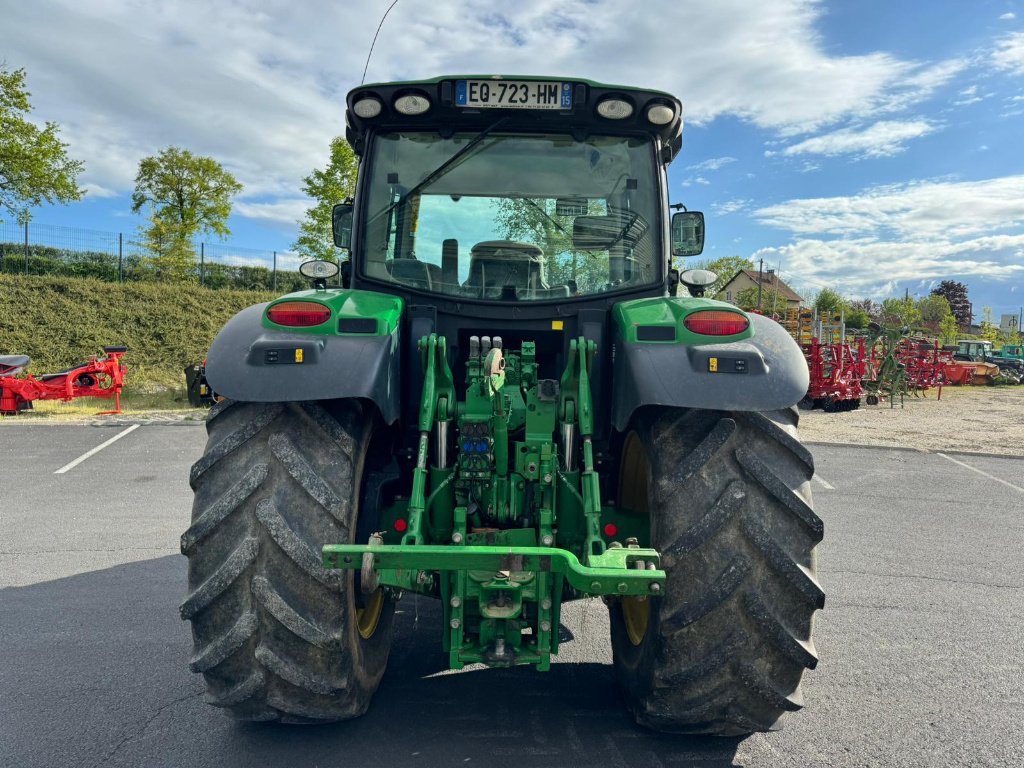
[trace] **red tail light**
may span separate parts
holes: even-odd
[[[306,327],[319,325],[330,319],[331,313],[329,308],[316,302],[300,301],[289,301],[274,305],[267,312],[267,316],[270,321],[280,325],[289,326]]]
[[[735,312],[716,310],[704,310],[688,315],[684,320],[684,326],[690,331],[697,334],[715,336],[735,335],[746,331],[749,326],[749,318]]]

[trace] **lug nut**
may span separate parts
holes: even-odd
[[[552,546],[554,540],[552,534],[545,534],[541,539],[543,546]]]
[[[461,598],[457,596],[453,596],[450,601],[451,608],[459,608],[462,603]]]
[[[544,632],[549,632],[551,629],[551,623],[548,621],[543,621],[540,625],[540,629]]]
[[[651,593],[656,594],[660,594],[661,590],[660,584],[656,583],[651,583],[649,588]]]
[[[460,628],[461,623],[459,619],[455,618],[453,618],[450,622],[450,624],[451,628],[456,629]]]
[[[550,610],[552,606],[552,602],[550,598],[545,597],[542,600],[540,605],[543,610]]]
[[[461,544],[463,540],[463,535],[459,532],[455,532],[452,536],[452,542],[455,544]]]

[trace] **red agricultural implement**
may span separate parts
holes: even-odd
[[[100,397],[115,400],[115,410],[102,413],[120,413],[120,398],[126,367],[120,359],[127,349],[121,345],[104,347],[102,356],[92,355],[87,362],[80,363],[60,372],[42,375],[37,379],[27,372],[20,376],[30,362],[30,357],[22,355],[0,356],[0,415],[13,415],[31,408],[35,400],[58,400],[67,402],[79,397]]]
[[[824,344],[816,337],[812,337],[809,343],[802,344],[809,371],[810,380],[807,394],[799,405],[804,409],[821,408],[827,412],[847,411],[858,408],[864,391],[862,385],[866,369],[866,358],[864,338],[858,340],[856,354],[848,342]]]
[[[943,353],[938,342],[922,338],[904,337],[897,343],[896,358],[905,366],[908,390],[922,392],[937,386],[941,396],[941,387],[944,382],[943,372],[946,363],[951,359]]]

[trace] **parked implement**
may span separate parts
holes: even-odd
[[[37,379],[25,370],[31,361],[27,355],[0,355],[0,415],[15,415],[31,408],[35,400],[58,400],[67,402],[80,397],[97,397],[115,400],[115,409],[101,414],[120,413],[120,399],[126,367],[121,359],[127,348],[122,346],[108,346],[103,349],[104,355],[93,355],[86,361],[72,366],[62,371],[42,375]]]
[[[211,409],[207,451],[192,469],[193,522],[182,538],[191,589],[180,611],[191,622],[196,649],[190,666],[206,678],[211,702],[244,719],[318,723],[364,713],[386,667],[394,602],[405,593],[437,598],[444,609],[441,643],[452,667],[529,665],[547,670],[559,648],[559,619],[565,601],[598,595],[608,603],[616,673],[637,721],[665,732],[737,734],[769,728],[783,712],[801,707],[801,672],[816,665],[811,619],[825,598],[813,572],[823,524],[811,508],[812,457],[797,439],[795,404],[807,390],[808,371],[800,349],[777,323],[702,296],[707,274],[683,273],[690,296],[680,296],[672,258],[702,251],[703,215],[679,209],[670,217],[666,168],[681,147],[681,104],[667,93],[571,80],[448,76],[429,81],[361,86],[348,95],[348,139],[361,159],[355,201],[334,208],[334,243],[350,255],[342,265],[311,261],[302,267],[314,288],[239,312],[214,340],[205,369],[212,389],[228,398]]]

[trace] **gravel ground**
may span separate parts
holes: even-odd
[[[877,406],[863,405],[856,411],[829,413],[818,410],[801,412],[800,430],[802,439],[808,442],[882,446],[926,450],[977,452],[1011,456],[1024,456],[1024,386],[969,386],[943,388],[940,400],[935,389],[916,397],[910,395],[892,409],[887,402]],[[137,410],[111,416],[98,416],[86,407],[47,403],[48,408],[14,417],[0,417],[0,426],[19,424],[55,425],[73,423],[98,425],[178,423],[193,424],[204,421],[208,409],[154,410]]]
[[[811,442],[889,446],[925,450],[978,452],[1012,456],[1024,456],[1024,386],[943,387],[940,400],[934,389],[919,397],[905,397],[902,409],[898,401],[892,409],[887,402],[877,406],[863,405],[856,411],[829,413],[818,410],[802,412],[800,430],[802,439]]]

